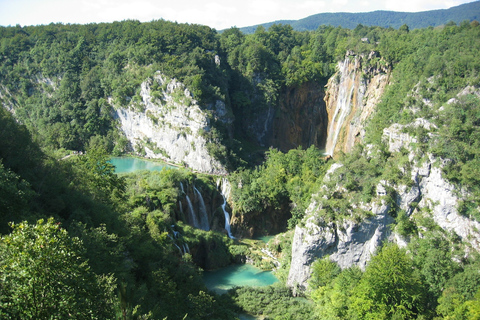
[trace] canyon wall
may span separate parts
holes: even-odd
[[[206,133],[211,129],[207,112],[201,109],[197,102],[183,84],[173,79],[168,79],[159,72],[153,78],[141,83],[140,101],[133,101],[126,107],[115,107],[115,116],[119,122],[119,126],[127,138],[133,150],[140,154],[150,158],[158,158],[178,164],[185,165],[191,169],[206,173],[225,174],[226,170],[220,163],[209,154]],[[211,112],[222,120],[227,118],[224,103],[219,100],[212,108]],[[155,81],[157,90],[151,90]]]
[[[357,207],[370,212],[369,217],[361,221],[349,220],[338,221],[334,223],[326,223],[321,216],[322,207],[318,205],[317,201],[313,200],[306,212],[305,225],[296,227],[292,248],[292,254],[291,265],[287,283],[292,288],[302,291],[308,289],[308,281],[311,271],[311,265],[314,261],[327,255],[343,269],[355,265],[363,269],[371,257],[384,241],[396,242],[400,246],[405,246],[408,240],[396,233],[393,225],[395,221],[389,212],[391,207],[383,200],[386,193],[386,186],[394,187],[396,204],[410,218],[430,219],[443,230],[458,237],[467,247],[480,252],[480,223],[459,214],[457,207],[459,199],[453,185],[444,179],[441,170],[442,160],[429,155],[425,155],[422,162],[418,160],[416,152],[411,146],[417,140],[403,130],[408,126],[421,126],[427,129],[432,125],[425,119],[418,119],[407,126],[395,124],[383,130],[383,138],[389,147],[389,152],[397,152],[404,148],[409,151],[409,164],[411,168],[411,182],[407,185],[390,185],[388,181],[380,181],[377,187],[377,196],[369,203],[352,203],[352,207]],[[327,175],[326,179],[338,169],[341,164],[334,164]],[[405,166],[399,170],[408,170]]]
[[[364,128],[366,121],[373,112],[381,97],[389,79],[389,69],[382,64],[382,60],[378,58],[376,53],[372,52],[368,55],[357,55],[352,52],[347,52],[344,61],[338,62],[337,71],[329,80],[326,87],[325,100],[328,117],[328,122],[327,139],[325,147],[326,153],[333,156],[339,151],[348,152],[352,149],[355,143],[363,141],[365,132]]]
[[[305,149],[313,145],[319,148],[323,148],[325,144],[328,120],[324,100],[324,90],[323,85],[316,83],[306,83],[298,87],[285,88],[280,97],[279,102],[272,120],[271,128],[266,136],[267,144],[275,147],[284,152],[301,146]]]

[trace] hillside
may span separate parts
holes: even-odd
[[[277,25],[247,35],[235,27],[220,33],[208,27],[162,21],[143,23],[131,20],[107,24],[0,27],[0,179],[0,317],[5,318],[64,318],[73,315],[80,319],[237,319],[243,313],[266,318],[295,319],[477,319],[480,302],[480,122],[480,25],[477,21],[446,24],[437,28],[389,28],[361,25],[352,29],[327,25],[314,31],[295,31],[291,25]],[[223,296],[208,290],[202,281],[202,272],[245,261],[270,270],[274,268],[280,283],[268,288],[235,288]],[[175,163],[177,169],[116,174],[109,159],[113,154],[159,159]],[[274,235],[267,245],[253,239],[264,235]]]
[[[353,29],[360,24],[367,26],[391,27],[397,29],[405,24],[411,29],[434,27],[444,25],[450,22],[459,23],[463,21],[467,21],[480,20],[480,0],[445,9],[411,13],[409,12],[379,11],[361,13],[349,13],[345,12],[333,13],[323,13],[312,15],[302,19],[296,20],[283,20],[265,23],[258,25],[240,28],[241,31],[248,34],[254,33],[258,26],[262,26],[267,29],[274,24],[288,24],[298,31],[312,31],[323,25],[330,25],[336,27],[340,26],[349,29]]]

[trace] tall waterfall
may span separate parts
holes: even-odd
[[[190,219],[192,224],[193,224],[193,227],[198,228],[200,228],[200,224],[194,211],[192,203],[188,195],[186,195],[186,199],[188,204],[189,211],[188,209]]]
[[[193,188],[198,200],[200,209],[200,228],[205,231],[209,231],[210,229],[208,218],[208,216],[203,197],[202,196],[198,189],[194,186]]]
[[[339,86],[335,109],[333,116],[330,119],[328,129],[328,133],[326,145],[326,154],[333,155],[338,138],[346,117],[350,114],[351,108],[352,98],[354,94],[356,73],[358,60],[355,58],[355,67],[351,69],[350,57],[347,56],[342,64],[340,62],[340,79],[338,85]]]
[[[226,229],[228,235],[231,239],[235,239],[231,232],[230,220],[230,216],[228,212],[226,210],[226,197],[229,195],[230,191],[230,185],[227,179],[223,178],[217,180],[217,188],[219,188],[224,201],[223,202],[222,206],[221,206],[224,213],[225,219],[225,231]]]

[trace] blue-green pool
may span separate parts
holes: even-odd
[[[130,157],[113,157],[110,161],[115,167],[115,173],[129,173],[140,170],[159,171],[165,168],[176,168],[176,167],[162,163],[153,161],[146,160]]]
[[[260,269],[248,264],[241,265],[233,265],[213,271],[204,271],[204,282],[209,290],[215,291],[220,294],[226,293],[230,289],[236,286],[252,286],[257,287],[270,285],[278,281],[271,271],[263,271]]]

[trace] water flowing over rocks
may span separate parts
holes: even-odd
[[[118,118],[120,127],[134,150],[151,158],[160,158],[174,163],[186,165],[194,170],[207,173],[222,174],[226,173],[226,169],[215,159],[210,155],[207,149],[207,141],[202,134],[210,130],[209,120],[206,113],[200,107],[183,84],[174,79],[169,80],[159,72],[153,78],[142,83],[140,93],[141,101],[132,101],[129,106],[116,108],[114,115]],[[213,108],[217,106],[221,109],[219,113],[221,118],[226,118],[224,103],[216,103]],[[159,89],[153,90],[154,82]]]
[[[223,198],[223,203],[221,206],[222,210],[224,214],[225,222],[225,231],[226,231],[229,238],[234,239],[236,239],[235,238],[232,233],[231,228],[231,219],[230,215],[226,209],[227,201],[227,200],[231,195],[231,186],[229,181],[225,178],[219,178],[217,181],[217,188],[220,192]]]
[[[381,60],[378,59],[375,52],[371,52],[368,56],[360,55],[356,55],[351,52],[347,52],[344,61],[339,62],[337,68],[337,72],[330,78],[326,87],[325,101],[328,118],[328,134],[325,148],[327,154],[333,155],[339,151],[349,152],[357,142],[363,141],[365,132],[364,128],[366,121],[374,111],[389,81],[389,69],[381,64]]]

